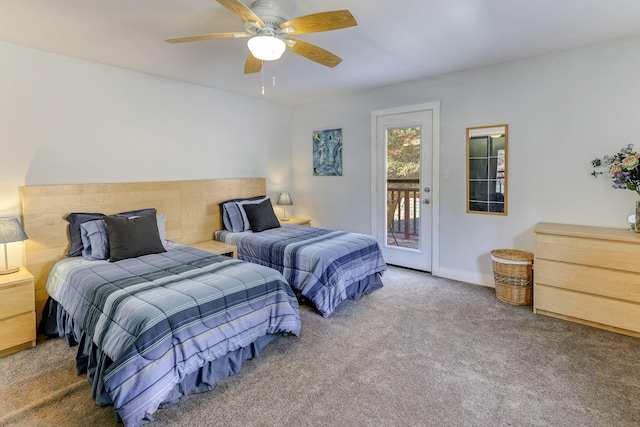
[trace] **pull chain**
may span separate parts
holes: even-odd
[[[263,66],[261,69],[261,94],[264,95],[265,95],[264,76],[264,60],[263,62]],[[274,76],[272,76],[272,86],[275,87],[276,85],[276,77]]]

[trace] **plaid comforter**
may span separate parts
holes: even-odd
[[[356,299],[382,286],[380,277],[387,268],[380,248],[375,238],[368,235],[289,224],[257,233],[249,231],[233,233],[225,230],[216,231],[216,240],[236,245],[238,249],[238,257],[243,260],[271,267],[281,272],[290,285],[313,303],[322,315],[329,316],[341,302],[347,299]],[[359,290],[354,293],[350,286],[360,286]]]
[[[47,292],[67,314],[65,324],[58,326],[60,333],[72,333],[79,342],[81,337],[91,340],[100,353],[114,362],[104,368],[101,380],[125,426],[135,426],[156,410],[177,384],[206,363],[251,344],[264,335],[299,334],[301,325],[297,301],[291,289],[280,273],[272,269],[209,253],[191,247],[173,244],[166,253],[142,256],[113,263],[105,261],[86,261],[79,257],[63,259],[53,267],[46,286]]]

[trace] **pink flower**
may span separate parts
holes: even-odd
[[[615,165],[611,165],[610,169],[609,173],[610,171],[611,176],[615,176],[618,173],[622,172],[622,168],[618,165],[614,164]]]

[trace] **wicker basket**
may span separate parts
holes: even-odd
[[[533,297],[533,254],[524,251],[503,249],[501,250],[495,250],[490,253],[492,259],[496,293],[497,298],[502,301],[514,305],[531,305]]]

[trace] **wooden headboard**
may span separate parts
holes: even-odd
[[[53,263],[66,256],[69,247],[68,222],[64,219],[70,212],[93,212],[109,214],[144,208],[156,208],[159,214],[166,214],[166,238],[176,242],[186,244],[212,239],[214,232],[222,228],[222,220],[218,203],[233,198],[250,197],[266,194],[266,178],[240,178],[229,179],[154,182],[33,186],[22,186],[23,225],[29,238],[25,243],[26,253],[26,267],[35,277],[35,287],[36,311],[39,321],[47,296],[45,289],[46,278]]]

